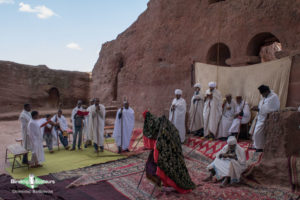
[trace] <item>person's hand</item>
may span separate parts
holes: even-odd
[[[231,110],[231,107],[227,107],[227,110]]]
[[[234,117],[235,118],[239,117],[239,114],[235,114]]]
[[[96,107],[97,112],[98,111],[100,111],[100,106],[98,104]]]
[[[254,106],[251,108],[252,109],[250,110],[257,111],[259,110],[258,106]]]
[[[173,105],[172,104],[171,111],[174,111],[176,107],[177,106]]]

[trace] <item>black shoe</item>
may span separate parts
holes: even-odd
[[[256,152],[263,152],[263,149],[256,149]]]
[[[120,154],[122,151],[121,147],[118,147],[118,153]]]

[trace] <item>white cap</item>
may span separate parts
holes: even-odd
[[[175,95],[182,95],[182,90],[178,89],[175,90]]]
[[[237,143],[237,141],[235,136],[230,136],[227,140],[227,144],[230,145],[238,144]]]
[[[201,90],[201,84],[200,83],[196,83],[194,86],[194,88],[200,88]]]
[[[215,88],[216,86],[216,82],[209,82],[208,86],[211,88]]]

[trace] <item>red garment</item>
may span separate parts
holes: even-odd
[[[144,136],[143,135],[144,147],[147,149],[154,149],[156,140],[154,139],[150,139]]]
[[[78,110],[77,113],[77,115],[82,116],[86,116],[90,113],[87,111],[86,112]]]

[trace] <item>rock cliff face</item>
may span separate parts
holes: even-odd
[[[260,51],[261,47],[269,45],[273,42],[280,42],[283,50],[276,56],[280,57],[293,54],[300,49],[300,2],[293,0],[227,0],[223,1],[213,0],[150,0],[146,11],[124,32],[119,35],[116,40],[103,44],[98,60],[93,70],[91,96],[99,96],[104,103],[108,104],[114,100],[121,100],[126,95],[137,113],[141,113],[144,109],[149,108],[156,114],[161,114],[167,109],[174,95],[174,89],[181,88],[184,92],[183,97],[189,101],[192,93],[192,70],[191,65],[194,61],[208,63],[217,63],[217,46],[220,46],[219,64],[234,66],[260,62]],[[289,92],[289,105],[300,104],[299,95],[294,96],[300,88],[299,77],[295,77],[295,73],[299,74],[299,58],[293,65],[294,74],[291,74],[292,85]]]
[[[88,73],[61,71],[63,70],[51,70],[45,66],[32,66],[19,64],[11,62],[0,61],[0,104],[2,105],[0,108],[0,112],[4,112],[19,111],[23,109],[23,104],[28,103],[32,104],[34,109],[41,108],[57,108],[61,103],[63,108],[70,108],[75,107],[77,100],[80,99],[87,102],[89,94],[90,75]]]
[[[299,155],[300,149],[299,142],[300,144],[300,112],[290,111],[275,113],[271,114],[266,122],[265,132],[266,138],[265,147],[262,159],[259,165],[255,166],[250,176],[260,183],[268,185],[279,185],[283,186],[290,187],[289,171],[288,164],[288,157],[292,155]]]

